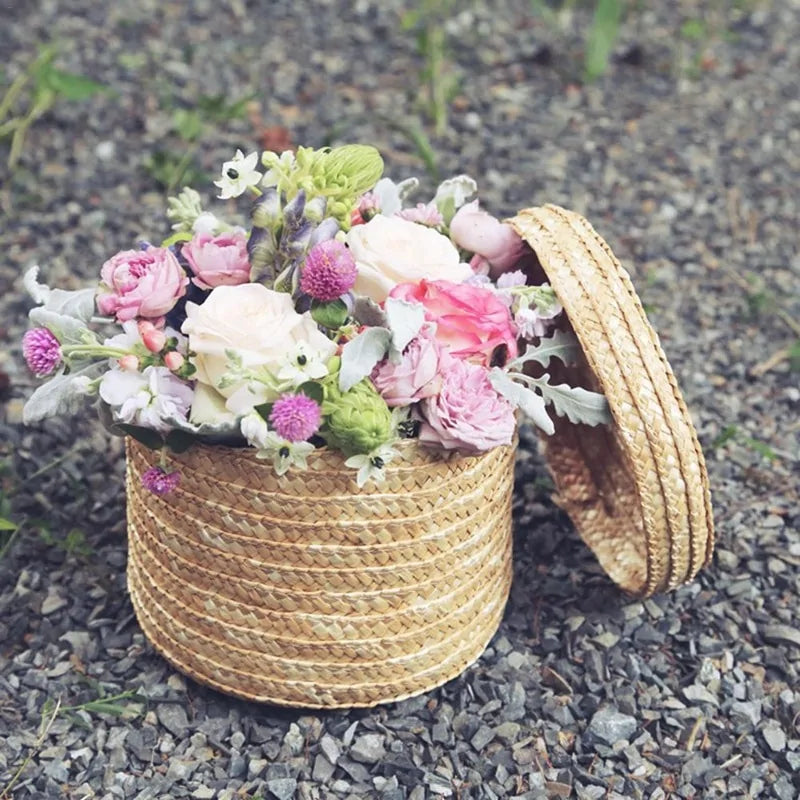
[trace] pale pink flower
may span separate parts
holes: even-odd
[[[124,322],[138,317],[153,319],[159,319],[173,308],[180,297],[184,296],[189,280],[174,254],[168,249],[149,246],[145,249],[122,251],[106,261],[101,270],[102,283],[97,299],[98,310],[105,315],[115,315],[118,322]]]
[[[490,268],[490,274],[495,277],[516,267],[521,259],[528,252],[525,243],[509,224],[503,222],[479,208],[478,200],[463,205],[456,213],[450,224],[450,234],[454,242],[462,249],[476,254],[471,263],[473,269],[479,270],[487,263]]]
[[[194,238],[182,247],[181,253],[188,263],[194,275],[192,282],[203,290],[225,285],[238,285],[249,281],[250,267],[247,250],[247,236],[242,230],[235,230],[214,236],[207,232],[197,233]]]
[[[447,354],[434,336],[434,326],[426,325],[417,337],[411,341],[402,354],[401,360],[395,364],[389,358],[378,364],[371,375],[371,380],[389,407],[406,406],[436,394],[441,386],[440,371],[443,359],[448,358]]]
[[[452,355],[489,366],[498,348],[506,347],[505,356],[512,358],[517,354],[516,335],[509,309],[492,290],[467,283],[455,283],[448,281],[422,281],[417,284],[407,283],[396,286],[391,292],[390,297],[423,304],[427,321],[436,323],[436,340],[450,348]]]
[[[428,204],[418,203],[416,207],[400,210],[394,215],[403,219],[430,227],[437,227],[443,224],[443,218],[435,203],[429,202]]]
[[[478,365],[456,359],[448,359],[441,374],[442,388],[436,396],[424,399],[416,408],[421,422],[419,438],[423,444],[469,453],[482,452],[512,442],[516,424],[513,406],[498,394],[490,382],[487,369]]]

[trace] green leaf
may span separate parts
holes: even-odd
[[[417,302],[411,302],[395,298],[387,298],[384,305],[388,326],[392,333],[392,348],[400,354],[418,334],[425,321],[425,310],[422,304]]]
[[[159,450],[164,446],[164,439],[159,433],[151,429],[124,423],[115,422],[113,426],[136,440],[150,449]]]
[[[299,391],[316,402],[321,405],[324,399],[324,391],[322,387],[319,383],[312,381],[308,381],[299,386]]]
[[[18,528],[17,524],[12,521],[2,517],[0,517],[0,531],[14,531]]]
[[[708,35],[706,25],[704,21],[700,19],[688,19],[681,26],[680,33],[683,38],[697,41],[705,39]]]
[[[267,402],[254,407],[254,411],[256,411],[264,420],[268,421],[271,414],[274,403],[272,402]]]
[[[800,371],[800,339],[798,339],[789,346],[789,363],[791,371]]]
[[[549,385],[549,375],[541,378],[532,378],[526,375],[526,380],[536,387],[542,394],[546,402],[551,403],[558,416],[567,417],[571,423],[581,423],[593,426],[610,423],[612,419],[606,398],[601,394],[589,391],[580,387],[572,387],[566,384]]]
[[[527,362],[534,360],[546,368],[552,358],[558,358],[565,364],[575,363],[579,352],[579,345],[575,335],[567,332],[557,331],[551,336],[540,340],[540,344],[535,347],[528,346],[525,352],[508,365],[509,369],[519,368]]]
[[[48,64],[42,68],[37,77],[37,83],[48,88],[67,100],[80,101],[100,93],[105,93],[111,91],[108,87],[85,76],[59,70]]]
[[[713,441],[710,446],[710,450],[716,450],[735,438],[738,432],[738,427],[732,424],[725,427]]]
[[[499,368],[493,368],[489,374],[489,379],[496,391],[515,407],[520,409],[535,425],[549,435],[553,434],[555,430],[553,422],[546,410],[544,399],[538,394],[530,389],[515,382],[510,375]]]
[[[586,80],[593,81],[605,73],[611,53],[618,35],[622,14],[623,7],[622,0],[597,0],[592,27],[589,32],[585,50],[584,71]]]
[[[370,374],[378,362],[387,354],[391,341],[391,333],[386,328],[369,328],[348,342],[342,350],[339,377],[339,387],[341,392],[346,392]]]
[[[177,430],[170,430],[166,437],[166,446],[173,452],[177,454],[183,453],[194,445],[197,441],[195,436],[187,431]]]
[[[348,317],[348,311],[347,306],[341,298],[330,302],[313,301],[311,308],[311,315],[316,323],[330,330],[337,330],[345,323]]]
[[[193,141],[201,135],[204,125],[200,116],[195,110],[178,109],[174,112],[172,123],[174,129],[180,137],[187,141]]]

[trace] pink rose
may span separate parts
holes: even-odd
[[[527,252],[527,247],[520,237],[509,224],[500,222],[497,218],[480,209],[477,199],[462,206],[456,213],[450,224],[450,234],[455,243],[461,248],[476,255],[470,263],[474,269],[479,270],[487,264],[493,277],[513,269]]]
[[[517,353],[516,335],[511,315],[507,306],[492,290],[468,283],[453,283],[449,281],[422,281],[418,284],[400,284],[391,291],[389,296],[423,304],[425,308],[425,316],[428,321],[437,323],[436,338],[441,344],[448,346],[454,356],[486,365],[490,364],[495,350],[503,345],[507,350],[507,356],[513,358]]]
[[[143,250],[130,250],[120,252],[104,263],[101,269],[102,284],[97,299],[98,310],[104,315],[116,315],[117,321],[124,322],[137,317],[155,319],[162,317],[174,307],[178,299],[184,295],[189,281],[174,254],[169,249],[150,246]]]
[[[193,239],[182,247],[181,253],[188,263],[194,275],[191,282],[203,289],[210,289],[223,285],[237,285],[249,282],[250,268],[247,251],[247,235],[241,231],[232,231],[213,236],[206,232],[195,235]]]
[[[481,366],[456,359],[448,359],[441,374],[442,388],[436,396],[424,399],[417,407],[421,423],[419,439],[424,444],[470,453],[482,452],[512,442],[516,424],[514,408],[495,391],[488,377],[488,370]]]
[[[442,360],[449,357],[433,335],[433,326],[425,325],[417,337],[411,341],[404,351],[400,362],[396,364],[387,359],[377,365],[372,374],[371,379],[377,390],[390,407],[409,405],[427,397],[437,394],[442,382],[439,373],[442,366]]]

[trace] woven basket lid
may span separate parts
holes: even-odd
[[[674,587],[693,578],[712,556],[714,532],[707,473],[699,441],[672,371],[628,275],[605,242],[582,216],[554,205],[523,210],[509,222],[533,249],[579,340],[584,356],[582,363],[569,371],[569,379],[606,394],[614,422],[609,426],[590,427],[555,418],[556,434],[542,437],[545,455],[556,485],[558,504],[569,514],[578,531],[613,580],[630,593],[646,595]]]

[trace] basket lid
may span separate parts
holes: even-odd
[[[543,437],[544,453],[557,488],[556,502],[568,513],[580,534],[613,580],[629,592],[645,596],[689,581],[710,559],[715,539],[707,473],[699,441],[673,373],[629,277],[602,238],[581,215],[553,205],[522,210],[510,223],[533,249],[580,342],[584,357],[574,376],[583,385],[604,392],[614,421],[608,426],[590,427],[555,418],[555,434]]]

